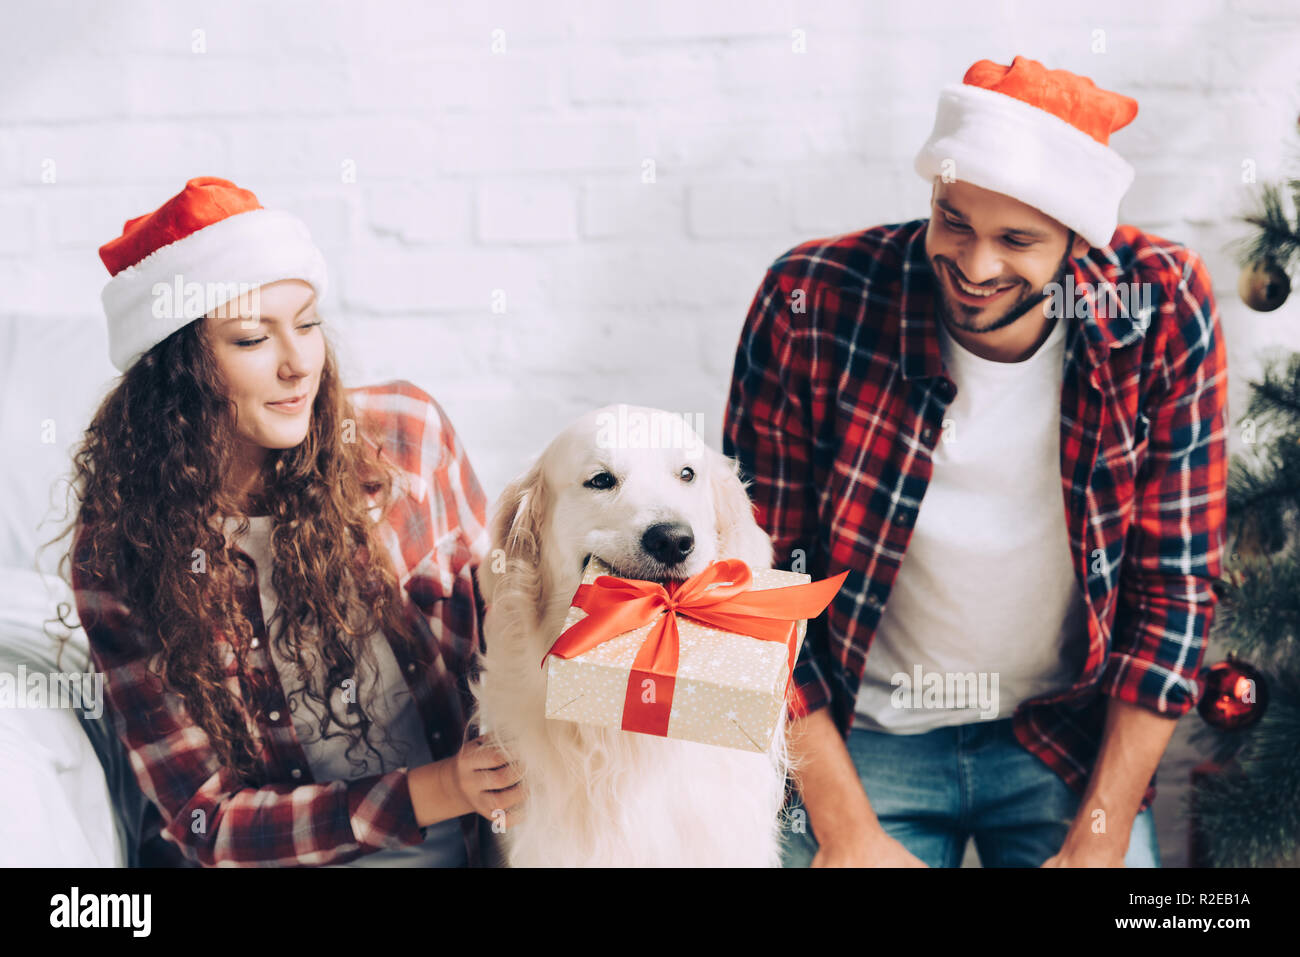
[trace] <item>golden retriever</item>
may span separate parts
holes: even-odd
[[[479,724],[520,769],[525,796],[520,817],[503,834],[504,861],[512,866],[778,866],[780,858],[779,817],[788,765],[784,708],[768,753],[758,753],[544,718],[546,671],[538,664],[558,636],[589,556],[598,556],[619,576],[653,580],[689,578],[720,558],[739,558],[755,570],[772,568],[772,542],[759,526],[734,462],[706,446],[684,418],[664,411],[623,405],[589,412],[554,439],[523,476],[506,487],[491,517],[492,552],[479,568],[479,587],[487,605],[479,679],[473,685]]]

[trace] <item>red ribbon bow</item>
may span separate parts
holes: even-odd
[[[787,645],[787,686],[796,659],[797,621],[816,617],[827,607],[847,576],[847,570],[834,577],[811,583],[751,592],[752,572],[742,560],[728,559],[717,562],[683,582],[669,584],[603,575],[578,588],[572,604],[587,612],[587,616],[560,635],[546,655],[571,659],[615,637],[650,623],[663,612],[640,646],[629,677],[621,728],[666,737],[671,710],[679,652],[678,614],[722,630]]]

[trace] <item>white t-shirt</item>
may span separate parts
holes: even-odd
[[[1028,698],[1070,687],[1083,666],[1088,644],[1086,607],[1073,570],[1059,462],[1060,405],[1066,327],[1059,318],[1048,337],[1029,358],[1009,364],[978,357],[956,342],[938,319],[944,364],[958,390],[946,413],[943,434],[932,453],[933,471],[914,524],[914,529],[868,654],[855,708],[854,726],[876,731],[920,733],[944,726],[1007,718]]]
[[[358,662],[357,697],[371,721],[370,742],[384,757],[384,766],[359,736],[350,756],[346,753],[354,735],[332,719],[323,738],[319,730],[321,716],[327,713],[322,703],[303,693],[289,696],[304,686],[297,676],[297,665],[281,656],[274,640],[266,642],[291,711],[294,732],[305,753],[313,778],[318,782],[375,775],[403,767],[413,768],[433,761],[418,708],[403,677],[387,639],[378,629],[369,638],[375,662],[362,655]],[[418,845],[370,853],[338,867],[428,867],[463,866],[467,859],[458,818],[428,826],[425,841]],[[250,530],[241,539],[233,534],[238,519],[225,519],[225,537],[250,556],[256,564],[261,605],[269,637],[282,631],[283,620],[273,620],[279,603],[271,582],[272,564],[270,548],[271,520],[269,516],[250,517]],[[323,687],[324,661],[309,648],[303,650],[304,663],[318,675],[317,688]],[[347,714],[341,698],[333,705],[335,715]]]

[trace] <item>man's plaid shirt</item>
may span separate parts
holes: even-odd
[[[81,556],[82,530],[78,527],[73,568],[74,595],[96,670],[104,673],[109,712],[143,793],[151,804],[142,827],[142,845],[159,833],[180,850],[178,855],[156,846],[150,851],[163,862],[186,866],[306,866],[344,863],[368,853],[420,843],[426,836],[415,820],[405,767],[354,780],[314,781],[306,756],[296,737],[282,687],[270,655],[252,559],[236,548],[237,557],[254,571],[239,601],[255,632],[241,670],[224,634],[212,638],[227,667],[227,686],[244,700],[262,740],[261,787],[247,787],[219,762],[206,734],[192,721],[183,703],[148,673],[146,658],[138,651],[125,607],[113,588],[75,566]],[[397,571],[404,602],[423,640],[425,662],[411,659],[396,642],[389,642],[419,710],[434,761],[456,754],[462,745],[470,702],[465,680],[480,642],[481,601],[472,575],[486,551],[485,498],[452,425],[439,404],[411,382],[397,381],[348,391],[356,412],[358,437],[399,467],[403,488],[381,531]],[[470,864],[479,862],[477,815],[460,819]]]
[[[1088,615],[1089,648],[1083,670],[1070,690],[1025,702],[1013,715],[1016,738],[1081,793],[1100,747],[1109,696],[1174,717],[1191,709],[1216,599],[1211,583],[1221,575],[1226,507],[1227,366],[1224,342],[1207,269],[1195,252],[1130,226],[1120,226],[1109,245],[1072,260],[1075,284],[1088,301],[1068,322],[1060,427],[1062,510]],[[931,456],[957,388],[944,372],[938,337],[935,281],[925,253],[926,219],[802,243],[774,261],[754,298],[739,342],[724,428],[724,453],[738,458],[762,525],[773,538],[779,568],[799,561],[815,579],[849,569],[848,578],[826,613],[810,625],[792,685],[792,718],[828,705],[842,735],[850,728],[864,662],[906,549],[932,470]],[[1151,312],[1131,314],[1098,297],[1094,283],[1150,283]],[[1140,806],[1148,807],[1156,794],[1154,776]]]

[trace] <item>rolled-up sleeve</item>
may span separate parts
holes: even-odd
[[[788,296],[776,275],[770,271],[752,301],[739,342],[724,420],[723,453],[736,459],[757,511],[757,522],[772,538],[776,567],[788,570],[802,555],[804,564],[799,570],[818,576],[824,570],[815,568],[819,532],[815,490],[812,410],[810,401],[812,366],[808,359],[807,331],[792,327]],[[809,623],[794,672],[788,704],[790,718],[800,718],[831,703],[829,648],[824,614]]]
[[[1182,716],[1196,703],[1197,679],[1217,601],[1212,585],[1222,572],[1227,497],[1227,366],[1225,345],[1207,268],[1195,253],[1187,251],[1179,283],[1172,291],[1174,314],[1167,342],[1164,381],[1149,408],[1149,443],[1135,482],[1134,512],[1125,546],[1111,650],[1102,676],[1102,690],[1107,695],[1172,716]]]

